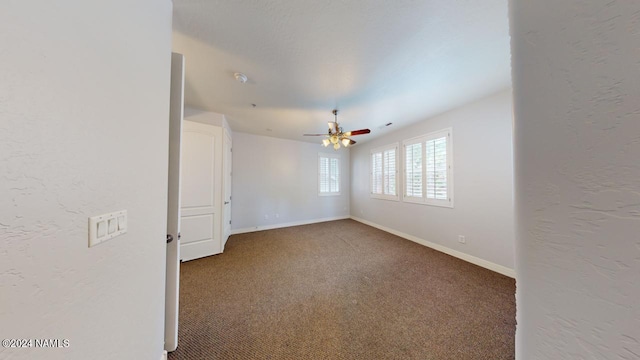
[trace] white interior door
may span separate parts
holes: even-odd
[[[224,128],[224,143],[223,147],[224,151],[223,170],[223,182],[224,186],[223,193],[223,197],[224,201],[222,210],[223,212],[223,231],[222,235],[223,249],[230,235],[231,229],[231,195],[232,173],[232,140],[228,131]]]
[[[173,53],[172,60],[170,102],[169,143],[168,176],[167,230],[166,275],[165,304],[165,350],[173,351],[177,348],[178,334],[178,312],[179,290],[180,255],[179,241],[180,233],[180,158],[183,111],[184,65],[184,55]]]
[[[221,179],[221,143],[222,133],[221,128],[209,125],[184,120],[183,124],[181,169],[182,173],[181,240],[180,251],[182,260],[187,261],[215,254],[222,253],[221,238],[220,216],[221,184],[215,180]]]

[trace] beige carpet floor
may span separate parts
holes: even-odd
[[[183,263],[181,269],[179,329],[179,347],[168,359],[404,359],[514,359],[515,309],[515,280],[352,220],[337,221],[230,236],[223,254]]]

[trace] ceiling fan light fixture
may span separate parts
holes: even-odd
[[[327,122],[329,128],[328,133],[320,134],[303,134],[303,136],[321,136],[325,137],[322,141],[323,146],[327,147],[331,144],[333,144],[333,148],[336,150],[340,149],[341,145],[345,148],[357,143],[349,137],[353,135],[369,134],[371,130],[367,129],[363,129],[344,132],[343,128],[339,124],[337,120],[337,114],[338,110],[336,109],[332,111],[335,118],[333,122]]]

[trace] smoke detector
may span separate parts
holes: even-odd
[[[242,73],[236,72],[234,75],[235,79],[241,83],[246,83],[248,79],[246,75]]]

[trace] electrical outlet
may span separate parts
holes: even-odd
[[[459,235],[458,240],[459,243],[466,244],[466,237],[462,235]]]

